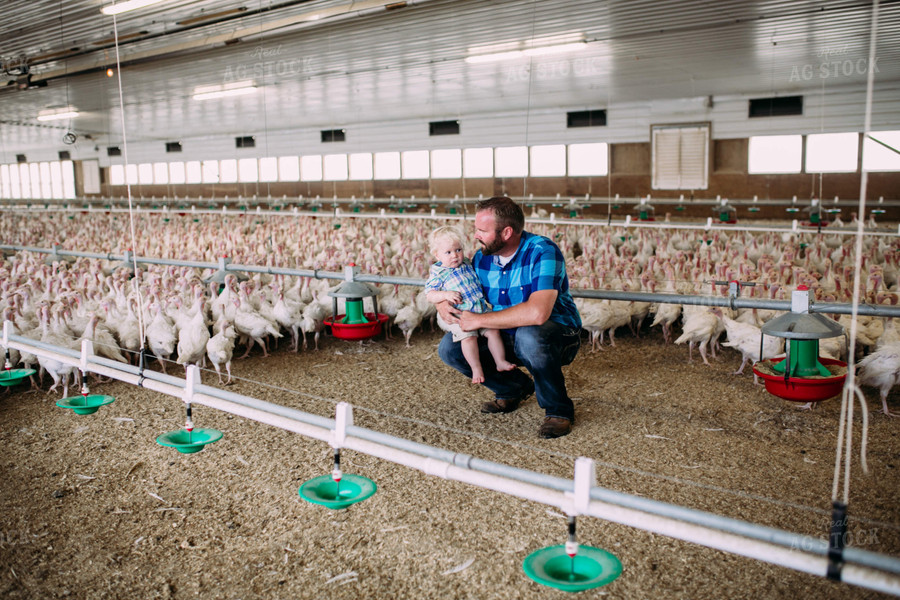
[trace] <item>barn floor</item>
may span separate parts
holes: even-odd
[[[344,454],[344,471],[368,476],[378,483],[377,495],[337,513],[302,501],[296,492],[300,483],[331,470],[330,448],[323,443],[201,407],[195,408],[195,423],[225,431],[224,439],[196,455],[183,455],[153,443],[157,434],[181,427],[184,412],[179,400],[115,382],[92,385],[92,392],[116,396],[116,402],[92,416],[77,416],[53,405],[60,395],[14,389],[0,398],[0,595],[4,598],[417,598],[563,598],[565,593],[538,585],[525,576],[520,564],[532,550],[565,542],[565,521],[558,510],[436,478],[349,451]],[[658,330],[636,339],[621,331],[617,347],[592,354],[588,342],[566,372],[578,419],[572,435],[554,441],[535,436],[542,414],[533,398],[510,415],[482,415],[477,407],[490,396],[442,364],[435,353],[441,333],[417,332],[409,349],[402,340],[355,342],[324,338],[320,350],[295,354],[283,350],[264,360],[258,353],[234,365],[237,392],[330,417],[337,400],[354,403],[356,424],[490,460],[570,478],[576,456],[595,458],[600,486],[822,538],[827,536],[839,403],[835,398],[805,412],[753,385],[752,375],[733,376],[741,357],[728,349],[710,366],[686,363],[687,347],[664,346]],[[591,518],[579,520],[579,541],[614,552],[624,564],[623,576],[606,587],[581,593],[583,598],[878,598],[880,594]],[[862,474],[856,451],[849,509],[854,546],[900,556],[900,419],[885,418],[874,390],[865,389],[870,408],[868,475]],[[900,411],[900,390],[888,397],[892,410]]]

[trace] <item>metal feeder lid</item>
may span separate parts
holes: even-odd
[[[328,296],[336,298],[363,298],[377,296],[379,293],[379,289],[367,283],[354,281],[344,281],[335,289],[327,292]]]
[[[840,336],[844,334],[844,327],[837,322],[822,314],[816,313],[804,313],[790,312],[779,316],[762,325],[761,329],[764,334],[788,339],[807,340],[814,340]]]

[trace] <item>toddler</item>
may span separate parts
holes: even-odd
[[[432,303],[447,301],[460,310],[480,313],[488,311],[488,305],[484,298],[481,284],[469,260],[464,257],[460,232],[455,227],[445,226],[434,230],[430,237],[431,251],[438,262],[431,267],[428,281],[425,286],[426,298]],[[438,316],[438,323],[442,329],[451,333],[454,342],[459,341],[463,355],[472,370],[472,383],[484,383],[484,373],[480,361],[477,335],[480,333],[486,337],[489,349],[498,371],[510,371],[517,367],[505,359],[505,350],[500,331],[495,329],[483,329],[479,331],[463,332],[458,324],[448,324]]]

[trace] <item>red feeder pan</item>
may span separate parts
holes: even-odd
[[[818,402],[831,398],[840,394],[847,374],[826,378],[807,378],[791,377],[786,380],[783,375],[774,375],[760,372],[755,366],[752,371],[765,381],[766,390],[773,395],[793,402]],[[836,365],[846,367],[846,363],[835,359],[819,357],[818,361],[823,365]],[[774,365],[786,359],[767,359],[762,362]]]
[[[365,317],[371,321],[367,323],[341,323],[340,321],[344,319],[345,315],[341,314],[334,317],[325,319],[324,324],[332,328],[332,334],[339,339],[354,340],[368,339],[377,335],[382,331],[382,325],[388,321],[388,316],[385,314],[365,313]]]

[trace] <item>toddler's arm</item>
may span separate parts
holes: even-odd
[[[426,293],[426,298],[430,303],[435,304],[444,301],[446,301],[453,305],[459,304],[462,300],[462,295],[456,291],[445,291],[433,290]]]

